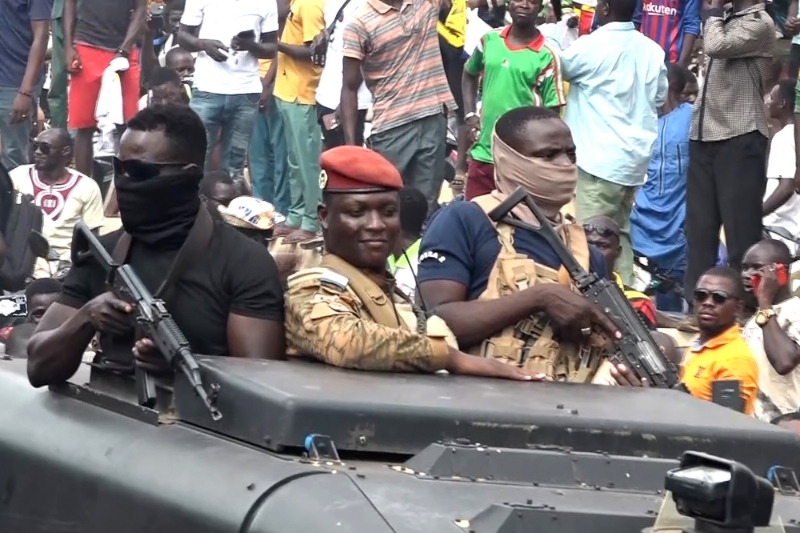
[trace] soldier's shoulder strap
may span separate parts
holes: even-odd
[[[516,254],[513,244],[514,227],[508,224],[496,222],[489,217],[489,213],[500,204],[500,201],[491,194],[479,196],[472,199],[471,202],[477,205],[485,214],[487,219],[495,230],[502,248],[505,253]]]

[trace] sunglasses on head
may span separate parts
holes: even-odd
[[[32,147],[35,153],[37,151],[46,156],[50,154],[57,149],[57,148],[50,144],[46,142],[40,141],[32,141]]]
[[[694,299],[696,303],[705,303],[710,297],[714,303],[720,305],[733,298],[733,296],[724,291],[718,290],[710,291],[706,289],[696,289],[694,292]]]
[[[593,224],[583,224],[584,231],[588,234],[595,233],[604,238],[613,237],[618,237],[617,232],[612,229],[605,226]]]
[[[202,172],[195,165],[186,163],[156,163],[148,162],[136,159],[130,159],[122,160],[114,156],[113,161],[115,175],[125,175],[133,179],[140,180],[148,180],[160,176],[168,169],[189,169],[189,167],[198,173]]]

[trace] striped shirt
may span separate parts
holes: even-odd
[[[373,133],[386,131],[426,117],[441,114],[445,105],[451,111],[457,107],[449,89],[442,64],[437,33],[437,27],[439,6],[435,0],[405,0],[399,10],[379,0],[367,0],[345,27],[343,56],[362,61],[362,70],[366,84],[374,98],[372,128]]]

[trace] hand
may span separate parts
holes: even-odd
[[[278,271],[279,277],[282,281],[294,272],[300,262],[300,253],[276,253],[274,258]]]
[[[11,124],[18,124],[23,122],[30,117],[30,114],[32,110],[32,96],[17,92],[13,101],[10,113],[9,114]]]
[[[266,113],[269,109],[270,100],[269,96],[271,96],[271,91],[264,91],[261,95],[258,104],[258,112],[262,114]]]
[[[250,51],[255,43],[255,39],[246,38],[248,39],[243,39],[237,36],[234,36],[231,41],[231,49],[235,51],[243,50],[244,51]]]
[[[800,19],[797,17],[789,17],[784,24],[784,28],[792,35],[797,35],[798,32],[800,32]]]
[[[525,381],[539,381],[543,380],[545,376],[541,374],[532,375],[520,368],[513,365],[507,364],[494,359],[475,356],[464,353],[451,348],[447,368],[449,372],[454,374],[487,377]]]
[[[70,73],[75,73],[79,72],[82,68],[82,64],[78,53],[74,47],[70,46],[65,48],[65,60],[66,70]]]
[[[109,291],[98,296],[87,303],[83,309],[88,317],[88,319],[95,330],[101,332],[108,332],[114,334],[124,334],[130,332],[132,328],[132,323],[130,319],[130,314],[134,308],[128,303],[117,298],[114,293]]]
[[[205,53],[214,60],[218,62],[223,62],[227,61],[228,55],[224,53],[228,51],[228,49],[223,43],[217,40],[209,40],[205,39],[201,41],[201,51]]]
[[[778,281],[776,273],[776,266],[773,264],[762,267],[759,272],[761,277],[756,297],[759,307],[763,309],[771,307],[777,293],[781,287]]]
[[[618,385],[622,386],[637,387],[649,387],[649,384],[645,378],[639,380],[631,370],[621,363],[610,367],[610,373],[616,381]]]
[[[312,63],[317,66],[324,67],[325,63],[329,39],[328,31],[322,30],[312,41],[310,46]]]
[[[170,368],[167,362],[163,356],[157,349],[152,341],[147,338],[143,338],[134,343],[133,352],[136,365],[147,372],[156,375],[169,374]]]
[[[465,120],[465,124],[469,131],[472,142],[476,142],[480,134],[481,126],[480,121],[480,117],[476,115],[473,115],[466,119]]]
[[[537,291],[537,299],[543,303],[543,310],[550,319],[554,328],[559,331],[579,333],[588,328],[599,327],[615,339],[620,339],[621,335],[613,322],[590,301],[581,295],[561,285],[555,284],[549,284],[545,286],[535,286],[524,290],[529,291]],[[578,335],[570,335],[574,338]]]

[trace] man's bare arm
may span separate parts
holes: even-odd
[[[126,52],[130,51],[143,34],[146,24],[147,0],[135,0],[135,5],[128,27],[127,32],[120,49]]]
[[[339,112],[342,129],[346,144],[351,145],[355,145],[358,108],[357,92],[362,82],[361,60],[349,57],[344,57],[343,64],[343,84],[342,88]]]
[[[280,360],[285,359],[285,339],[284,322],[252,318],[231,313],[228,318],[227,331],[229,355],[233,357],[260,359]]]

